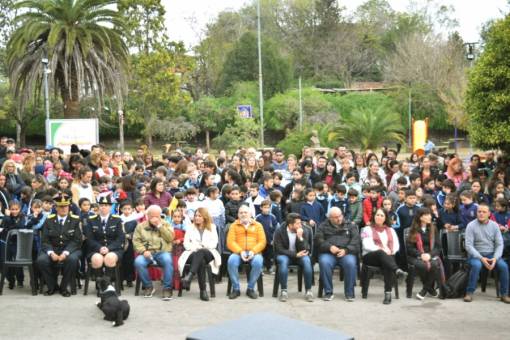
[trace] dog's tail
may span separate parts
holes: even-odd
[[[118,310],[116,314],[116,319],[113,323],[113,326],[116,327],[120,326],[124,324],[123,319],[124,321],[123,314],[122,310]]]

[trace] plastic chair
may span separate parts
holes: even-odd
[[[20,268],[28,267],[30,278],[30,284],[32,291],[32,295],[37,295],[37,291],[34,272],[34,266],[32,258],[33,236],[33,230],[29,229],[19,229],[15,230],[10,230],[7,235],[6,240],[6,245],[4,249],[4,258],[5,260],[0,280],[0,295],[2,295],[5,281],[5,278],[8,268]],[[16,254],[13,260],[8,260],[8,249],[9,241],[15,236],[17,240]]]
[[[377,266],[372,266],[366,265],[362,263],[361,268],[360,283],[362,291],[362,298],[365,299],[367,298],[369,285],[371,277],[375,274],[382,274],[382,268]],[[399,299],[398,281],[396,277],[394,279],[394,287],[393,285],[394,290],[395,298]]]
[[[213,298],[216,296],[215,293],[215,279],[212,272],[211,266],[208,264],[205,268],[205,269],[209,284],[210,294],[211,298]],[[183,272],[183,274],[185,274],[189,272],[190,264],[186,263]],[[181,297],[183,289],[182,284],[181,285],[178,292],[178,296]],[[186,291],[189,291],[189,288],[187,288]]]
[[[446,239],[445,246],[446,244],[446,256],[448,271],[449,275],[453,274],[453,264],[463,264],[467,259],[464,246],[464,233],[460,231],[448,232],[443,229],[440,233],[442,240]]]
[[[415,267],[408,259],[407,264],[408,268],[408,276],[406,280],[406,297],[408,298],[412,298],[414,282],[416,275]],[[405,228],[403,234],[404,232],[404,242],[401,246],[401,247],[404,252],[407,258],[406,240],[409,238],[410,228]]]

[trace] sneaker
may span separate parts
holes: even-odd
[[[332,293],[328,293],[324,295],[323,300],[326,301],[332,301],[334,299],[334,295]]]
[[[171,288],[164,288],[162,293],[162,297],[163,301],[169,301],[173,299],[173,293]]]
[[[463,299],[465,303],[466,302],[472,302],[473,300],[473,294],[471,293],[466,293],[466,294]]]
[[[238,290],[232,290],[230,294],[229,295],[229,299],[235,299],[240,296],[240,291]]]
[[[427,290],[423,289],[418,293],[416,294],[416,298],[419,300],[424,300],[425,297],[427,293]]]
[[[286,302],[288,299],[288,294],[286,290],[282,290],[279,297],[279,301],[284,302]]]
[[[430,295],[430,296],[434,298],[438,298],[439,296],[439,294],[436,289],[431,289],[426,292]]]
[[[252,299],[257,299],[258,297],[258,293],[253,289],[247,289],[246,294],[246,295]]]
[[[355,297],[353,296],[346,296],[345,299],[347,302],[353,302],[355,301]]]
[[[313,294],[311,290],[307,290],[305,294],[305,300],[308,302],[313,302],[314,299]]]
[[[501,295],[500,300],[503,302],[507,304],[510,304],[510,297],[507,295],[503,296],[502,297]]]
[[[144,298],[151,298],[153,295],[155,291],[155,288],[153,287],[148,287],[144,289]]]
[[[407,278],[408,274],[407,272],[402,270],[402,268],[401,270],[400,268],[396,270],[395,273],[398,279],[403,279]]]

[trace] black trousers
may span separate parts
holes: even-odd
[[[199,249],[191,254],[185,263],[190,264],[190,272],[197,275],[198,282],[200,290],[206,290],[206,278],[205,269],[209,262],[215,259],[211,252],[207,249]]]
[[[132,240],[128,240],[128,246],[122,258],[122,279],[128,281],[126,282],[131,282],[135,281],[134,266],[134,252]]]
[[[420,259],[410,259],[409,261],[414,264],[415,270],[419,275],[423,285],[423,289],[429,290],[433,289],[434,282],[437,282],[439,286],[441,283],[441,266],[437,260],[430,260],[430,269],[428,269],[426,264]]]
[[[81,256],[81,251],[78,250],[72,253],[61,263],[52,261],[50,257],[45,253],[41,253],[37,259],[37,266],[43,277],[46,283],[49,290],[55,290],[57,283],[57,276],[58,274],[57,269],[62,265],[63,273],[63,277],[60,286],[60,291],[66,290],[72,279],[76,274],[78,269],[79,264],[79,260]]]
[[[374,266],[381,267],[384,278],[384,292],[391,292],[395,278],[395,272],[398,268],[395,258],[395,256],[386,254],[382,249],[377,251],[371,252],[363,256],[363,263],[370,266]]]

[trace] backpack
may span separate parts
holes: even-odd
[[[454,298],[459,298],[464,296],[467,287],[468,281],[469,273],[465,268],[461,268],[448,279],[445,285],[445,297],[453,299]]]

